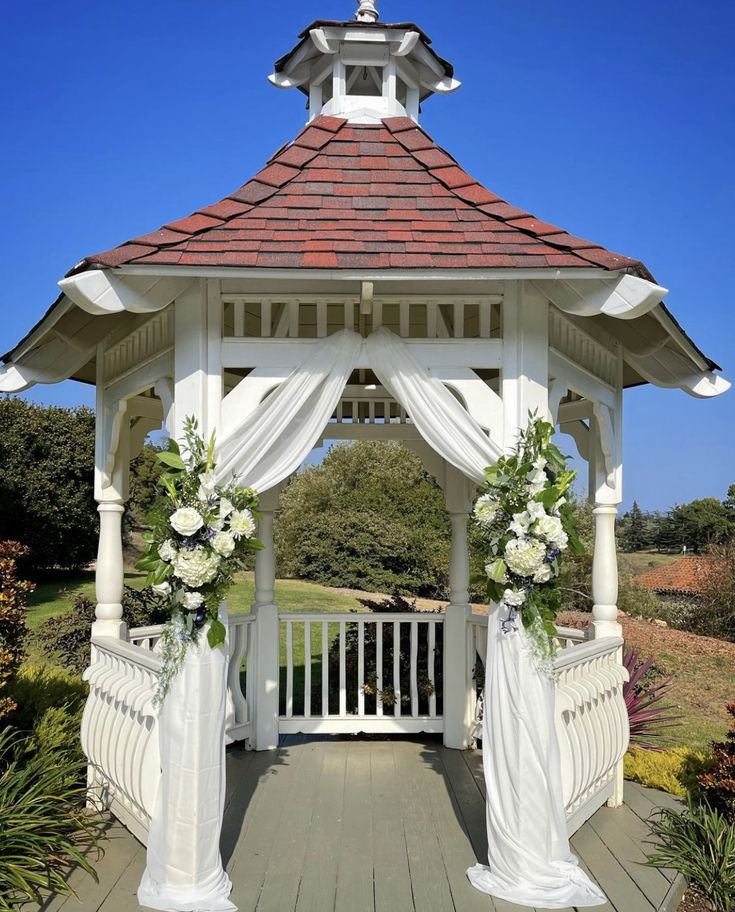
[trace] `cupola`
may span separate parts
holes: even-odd
[[[297,88],[308,97],[309,122],[321,114],[344,118],[352,123],[375,124],[388,117],[407,116],[418,123],[421,103],[434,93],[451,93],[462,84],[455,79],[452,65],[438,56],[431,47],[431,39],[413,23],[381,23],[374,0],[361,0],[353,21],[317,20],[301,33],[299,45],[275,63],[274,73],[268,78],[275,86],[286,89]]]

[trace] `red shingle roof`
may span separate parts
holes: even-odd
[[[94,265],[113,267],[131,263],[151,265],[344,268],[531,267],[600,267],[612,270],[627,268],[649,278],[642,264],[575,237],[512,206],[474,180],[409,118],[391,118],[376,126],[352,125],[341,119],[320,116],[304,129],[294,142],[280,150],[257,176],[221,201],[106,252],[88,257],[79,267]]]
[[[684,556],[671,563],[658,566],[647,571],[635,577],[635,582],[647,588],[657,592],[679,593],[696,595],[704,593],[706,580],[715,568],[715,563],[711,558],[705,557]]]

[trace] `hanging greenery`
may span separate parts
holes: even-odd
[[[531,415],[527,430],[520,433],[518,443],[512,455],[501,457],[496,464],[487,468],[483,492],[475,503],[474,514],[480,534],[489,549],[489,558],[485,568],[488,598],[508,614],[501,623],[504,633],[516,632],[519,619],[525,629],[537,668],[550,675],[554,652],[555,620],[560,604],[560,595],[555,583],[560,571],[561,555],[568,549],[580,554],[584,549],[577,536],[572,512],[565,495],[577,473],[568,469],[568,460],[552,441],[554,426]]]
[[[146,583],[154,588],[171,614],[161,636],[161,653],[164,664],[158,683],[156,702],[163,700],[173,678],[180,669],[188,649],[206,628],[209,647],[215,648],[225,643],[226,629],[218,617],[220,605],[234,582],[234,574],[243,567],[246,553],[264,547],[255,536],[258,499],[255,490],[236,485],[222,486],[215,482],[215,436],[207,444],[199,434],[196,420],[188,417],[185,423],[185,442],[182,448],[173,438],[157,458],[163,467],[158,482],[164,496],[158,499],[148,518],[149,528],[142,536],[148,547],[136,567],[147,573]]]

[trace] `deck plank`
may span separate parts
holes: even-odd
[[[323,745],[318,743],[303,744],[297,779],[290,790],[285,811],[281,816],[280,824],[272,846],[261,892],[257,905],[258,912],[290,912],[295,909],[304,863],[308,835],[311,825],[314,806],[314,796],[318,790],[322,771]]]
[[[137,897],[137,892],[146,864],[146,849],[141,845],[130,863],[104,901],[100,907],[100,912],[128,912],[138,906]]]
[[[343,808],[345,775],[348,746],[345,742],[321,743],[323,752],[322,773],[314,799],[311,828],[308,834],[304,866],[295,912],[323,912],[334,909],[336,891]]]
[[[670,881],[660,872],[654,868],[645,866],[646,856],[639,844],[634,840],[629,829],[632,822],[629,818],[638,819],[631,810],[624,806],[616,809],[604,808],[589,821],[592,828],[615,857],[626,872],[656,909],[660,906],[670,887]]]
[[[614,855],[602,841],[588,821],[574,836],[574,853],[586,864],[593,878],[604,892],[613,906],[620,912],[649,912],[654,908],[637,885],[630,877]]]
[[[348,750],[345,776],[343,813],[335,906],[335,912],[374,912],[373,864],[373,844],[371,794],[371,781],[370,742],[352,742]]]
[[[257,788],[257,800],[247,812],[243,830],[235,845],[229,867],[229,872],[233,885],[231,899],[241,912],[252,912],[256,909],[266,872],[271,850],[277,834],[282,815],[287,812],[289,797],[293,789],[297,788],[298,768],[304,753],[299,744],[282,748],[275,752],[264,752],[266,762],[271,761]]]
[[[414,906],[403,818],[399,812],[400,798],[396,784],[396,773],[392,746],[388,742],[372,744],[371,759],[371,800],[373,815],[373,854],[375,877],[374,884],[375,912],[413,912]]]

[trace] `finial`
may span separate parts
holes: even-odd
[[[375,4],[375,0],[360,0],[359,4],[359,8],[355,15],[356,20],[362,22],[368,22],[370,23],[378,21],[379,15]]]

